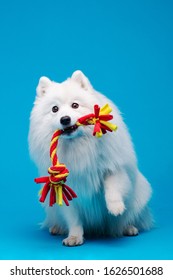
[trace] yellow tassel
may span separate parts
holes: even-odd
[[[96,132],[96,137],[98,138],[102,137],[103,134],[101,130],[98,132]]]
[[[112,108],[108,105],[110,104],[105,104],[100,110],[99,116],[100,115],[106,115],[112,112]]]
[[[115,125],[109,122],[101,120],[100,123],[101,123],[106,126],[110,128],[112,131],[116,131],[118,127]]]
[[[55,186],[56,198],[56,203],[61,206],[63,205],[62,189],[62,188],[61,184],[60,186],[59,184],[56,188]]]

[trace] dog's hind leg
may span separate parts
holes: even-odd
[[[64,230],[60,227],[57,225],[55,225],[49,228],[49,230],[50,234],[53,235],[61,235],[65,234],[65,230]]]
[[[139,231],[138,230],[135,226],[131,225],[129,225],[124,229],[123,234],[125,236],[134,236],[138,235]]]

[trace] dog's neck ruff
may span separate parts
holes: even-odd
[[[36,183],[45,183],[43,187],[40,192],[41,197],[40,198],[40,202],[44,202],[50,190],[49,206],[53,206],[56,203],[61,206],[64,202],[69,207],[69,201],[78,196],[76,194],[69,186],[65,185],[69,172],[65,164],[59,163],[57,153],[58,141],[59,137],[63,134],[63,130],[57,129],[54,133],[51,140],[50,147],[50,157],[52,164],[48,169],[49,176],[37,178],[35,180]],[[107,104],[101,108],[97,105],[94,106],[94,113],[89,114],[78,119],[75,125],[79,126],[94,125],[93,136],[100,137],[108,131],[112,132],[117,130],[117,126],[109,122],[114,117],[110,113],[112,110],[110,106]]]

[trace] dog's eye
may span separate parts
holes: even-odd
[[[52,112],[55,113],[60,109],[56,106],[53,106],[52,108]]]
[[[79,106],[79,104],[77,103],[72,103],[71,107],[74,109],[77,109]]]

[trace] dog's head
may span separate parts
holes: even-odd
[[[79,118],[85,115],[93,112],[93,107],[97,102],[93,89],[87,77],[80,71],[75,71],[72,76],[72,77],[61,83],[56,83],[52,81],[46,77],[41,77],[38,84],[37,89],[37,94],[34,108],[30,119],[34,118],[37,124],[41,126],[43,131],[47,134],[53,133],[54,130],[59,129],[63,130],[62,137],[69,139],[77,137],[89,132],[91,128],[78,127],[76,123]]]

